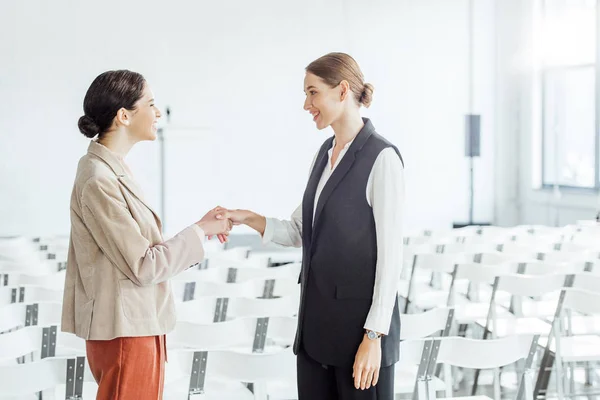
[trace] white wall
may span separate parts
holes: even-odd
[[[463,116],[467,111],[467,0],[406,0],[390,1],[328,0],[283,1],[271,0],[208,2],[139,0],[124,2],[109,0],[100,3],[35,0],[3,4],[0,24],[0,235],[44,235],[69,233],[68,203],[77,160],[85,151],[88,141],[77,131],[76,122],[82,111],[83,95],[95,76],[107,69],[126,68],[142,72],[150,82],[160,106],[172,108],[172,125],[183,129],[167,129],[167,230],[172,232],[194,221],[215,205],[249,208],[272,216],[285,217],[299,204],[313,153],[331,132],[317,132],[303,108],[303,68],[312,60],[329,51],[349,51],[360,63],[368,81],[376,86],[373,106],[364,114],[371,117],[379,132],[398,145],[406,161],[408,229],[445,227],[468,218],[468,171],[464,151]],[[491,221],[494,217],[495,84],[494,0],[475,1],[475,111],[483,114],[482,158],[476,160],[476,221]],[[128,158],[151,203],[160,208],[157,159],[159,143],[143,143]]]
[[[539,179],[540,158],[535,154],[540,152],[539,129],[541,118],[539,107],[540,90],[538,76],[535,72],[534,20],[540,6],[540,0],[506,0],[498,3],[497,10],[497,40],[496,73],[497,157],[495,170],[497,183],[496,202],[498,211],[497,220],[500,225],[513,225],[518,223],[560,226],[572,223],[582,219],[593,219],[600,204],[597,193],[563,189],[558,195],[551,190],[540,189],[536,183]]]

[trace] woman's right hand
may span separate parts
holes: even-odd
[[[204,232],[206,236],[223,235],[227,236],[232,228],[233,222],[229,218],[229,213],[227,210],[217,207],[206,214],[201,220],[196,223]]]
[[[218,206],[215,210],[221,212],[227,213],[227,217],[231,220],[234,226],[241,225],[246,225],[255,230],[260,234],[263,235],[266,227],[266,221],[265,217],[249,210],[237,209],[233,210],[229,210]]]

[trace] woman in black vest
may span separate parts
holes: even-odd
[[[398,361],[400,324],[397,300],[397,289],[402,261],[402,222],[404,189],[403,162],[397,148],[376,133],[371,121],[360,116],[360,105],[369,106],[373,95],[373,86],[364,82],[362,72],[354,59],[345,53],[330,53],[312,62],[306,69],[304,88],[306,95],[304,107],[311,115],[319,131],[330,126],[336,134],[323,144],[314,159],[302,203],[288,221],[266,218],[248,210],[232,210],[230,216],[234,224],[246,224],[260,233],[265,243],[270,241],[286,246],[303,247],[303,265],[299,281],[302,289],[297,332],[294,350],[297,355],[299,400],[306,400],[391,400],[394,396],[394,364]]]

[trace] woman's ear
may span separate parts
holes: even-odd
[[[115,118],[118,125],[127,126],[129,126],[131,117],[128,111],[124,108],[122,108],[117,111],[117,114]]]
[[[346,80],[342,80],[339,85],[341,89],[340,98],[341,101],[344,101],[348,95],[348,94],[350,90],[349,84]]]

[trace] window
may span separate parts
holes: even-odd
[[[543,0],[543,11],[541,27],[541,57],[542,155],[542,184],[546,187],[555,185],[579,188],[599,188],[598,157],[598,133],[596,127],[596,34],[597,17],[596,0]]]

